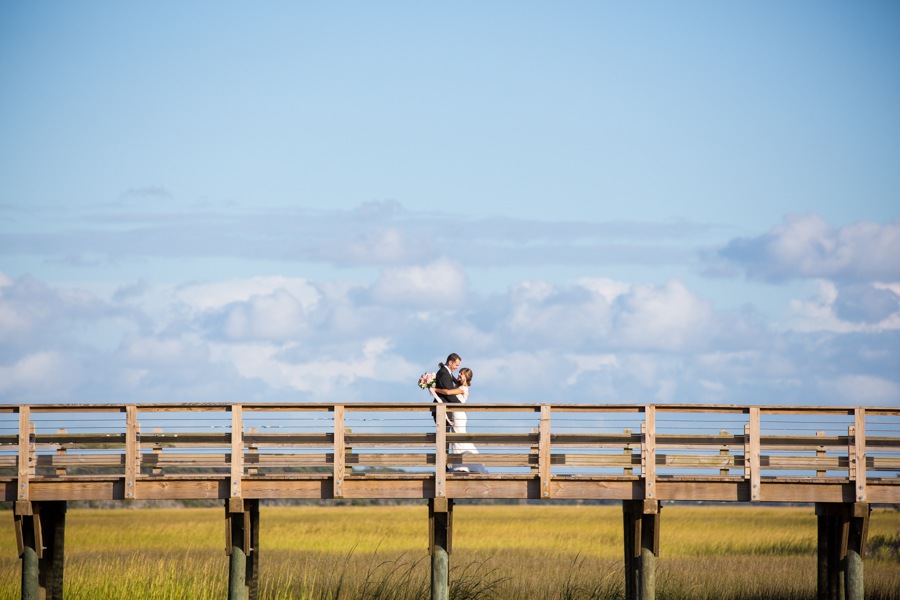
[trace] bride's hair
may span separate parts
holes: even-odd
[[[459,370],[460,380],[465,379],[465,385],[471,385],[473,372],[468,368],[463,368]]]

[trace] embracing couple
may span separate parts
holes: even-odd
[[[461,358],[456,353],[452,353],[446,358],[446,363],[439,363],[439,368],[435,375],[435,386],[431,389],[435,402],[452,403],[466,403],[472,381],[472,369],[464,368],[460,369]],[[448,425],[451,433],[466,433],[467,415],[465,411],[453,411],[447,413]],[[472,472],[481,473],[486,473],[485,465],[476,463],[465,463],[448,466],[448,471],[466,473]],[[477,455],[478,451],[473,443],[451,443],[450,448],[450,454],[464,454]],[[453,373],[459,369],[459,377],[454,377]]]

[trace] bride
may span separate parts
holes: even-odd
[[[472,371],[466,367],[459,370],[459,384],[457,388],[447,390],[434,388],[433,391],[439,394],[455,395],[458,403],[464,403],[468,400],[469,387],[472,381]],[[453,433],[466,433],[467,419],[467,413],[463,411],[454,411],[447,414],[452,423],[450,430]],[[473,443],[468,442],[450,443],[450,454],[480,454]],[[466,463],[455,466],[451,471],[458,472],[488,473],[482,463]]]

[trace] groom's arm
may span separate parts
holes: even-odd
[[[445,369],[441,368],[438,372],[436,376],[437,387],[443,389],[451,389],[456,387],[454,383],[452,375]]]
[[[457,386],[454,382],[452,375],[445,369],[441,368],[436,375],[436,388],[443,389],[455,389]],[[444,402],[456,402],[456,397],[443,394],[437,394]]]

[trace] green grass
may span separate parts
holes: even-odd
[[[454,509],[454,552],[451,558],[451,596],[452,600],[613,599],[623,596],[621,508],[613,506],[463,506]],[[368,507],[262,507],[260,537],[260,593],[265,600],[428,599],[430,558],[427,553],[427,510],[426,506]],[[813,600],[815,596],[816,519],[811,508],[666,506],[661,518],[661,556],[658,562],[658,597],[662,600]],[[226,597],[228,559],[224,550],[224,510],[217,509],[70,510],[67,516],[66,600],[220,598]],[[865,562],[867,598],[900,600],[900,512],[879,510],[873,514],[870,526],[870,558]],[[19,570],[12,516],[8,511],[0,522],[0,600],[19,598]]]

